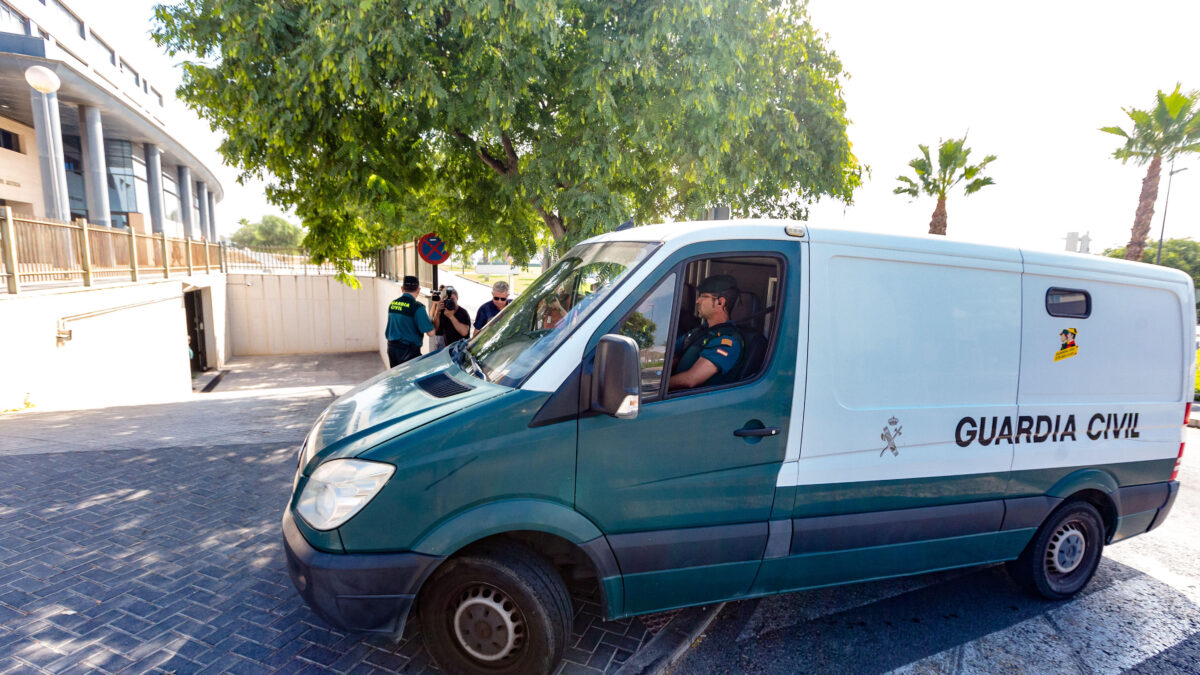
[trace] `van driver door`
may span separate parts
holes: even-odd
[[[579,420],[576,507],[606,532],[624,578],[626,612],[668,608],[732,597],[748,592],[763,558],[792,405],[799,305],[798,243],[750,240],[745,251],[730,250],[729,242],[709,243],[682,250],[630,296],[592,340],[592,346],[604,333],[623,333],[638,343],[642,371],[640,415],[629,421],[606,416],[584,416]],[[670,391],[667,386],[680,335],[687,331],[697,280],[719,273],[741,277],[746,306],[740,309],[746,320],[736,324],[744,351],[757,350],[756,363],[743,362],[740,379],[725,384]]]

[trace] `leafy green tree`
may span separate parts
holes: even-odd
[[[272,215],[265,215],[259,222],[250,223],[245,219],[239,220],[240,229],[230,239],[231,243],[240,247],[299,247],[304,239],[304,230],[280,217]]]
[[[937,203],[930,222],[929,234],[946,235],[947,217],[946,202],[949,191],[961,181],[966,180],[965,194],[970,195],[989,185],[995,184],[992,178],[980,175],[989,163],[997,159],[996,155],[989,155],[976,165],[968,165],[971,149],[965,146],[966,136],[960,139],[939,140],[938,165],[935,169],[931,160],[929,146],[918,144],[922,156],[909,161],[909,165],[915,172],[917,180],[903,175],[896,177],[902,184],[894,189],[894,194],[905,194],[915,199],[923,194],[937,198]]]
[[[266,178],[271,201],[294,208],[311,231],[306,241],[316,257],[343,261],[376,245],[397,242],[433,229],[460,250],[506,250],[521,264],[537,251],[537,232],[551,232],[557,249],[630,219],[640,223],[692,214],[714,204],[728,204],[737,215],[805,217],[808,205],[823,195],[849,202],[862,174],[847,137],[841,62],[808,20],[804,3],[779,0],[674,0],[668,4],[627,0],[432,0],[421,3],[357,0],[264,3],[258,0],[185,0],[174,6],[158,5],[155,39],[173,55],[189,54],[178,95],[226,137],[220,151],[247,176]]]
[[[1102,127],[1101,131],[1120,136],[1125,139],[1124,145],[1116,150],[1113,156],[1125,163],[1132,159],[1139,166],[1149,163],[1142,185],[1129,243],[1125,249],[1127,260],[1141,260],[1144,245],[1149,233],[1160,181],[1161,166],[1164,159],[1172,161],[1179,155],[1200,152],[1200,92],[1182,93],[1178,83],[1175,89],[1169,96],[1159,89],[1154,108],[1150,110],[1122,109],[1134,124],[1129,132],[1117,126]]]
[[[634,311],[621,326],[622,334],[633,339],[637,344],[639,350],[645,350],[654,346],[657,326],[651,319],[640,312]]]
[[[1181,270],[1191,276],[1195,285],[1200,288],[1200,243],[1189,238],[1167,239],[1163,244],[1163,251],[1161,265]],[[1141,253],[1140,261],[1145,263],[1154,264],[1157,253],[1157,242],[1145,241],[1140,243],[1138,249]],[[1129,259],[1127,246],[1123,248],[1106,249],[1103,254],[1108,257]],[[1200,316],[1200,301],[1198,301],[1197,309]]]

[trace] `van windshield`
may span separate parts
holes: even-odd
[[[605,242],[576,246],[541,276],[471,340],[466,349],[475,364],[489,382],[516,387],[580,325],[621,281],[659,245],[642,242]]]

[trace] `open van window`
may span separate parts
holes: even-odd
[[[471,341],[467,348],[488,381],[507,386],[517,386],[581,324],[622,280],[657,248],[658,244],[641,242],[609,242],[576,246],[525,290]]]
[[[780,300],[781,260],[772,256],[722,256],[695,260],[687,264],[682,285],[672,359],[671,376],[678,376],[699,365],[707,365],[712,376],[697,384],[688,383],[685,377],[672,377],[670,390],[681,393],[690,390],[743,382],[756,378],[762,370],[772,335],[773,315]],[[722,310],[715,319],[706,315],[717,304]]]

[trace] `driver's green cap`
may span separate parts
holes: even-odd
[[[698,289],[699,293],[718,293],[737,288],[737,282],[735,278],[729,275],[716,275],[706,279],[698,285]]]

